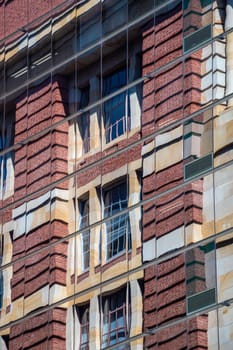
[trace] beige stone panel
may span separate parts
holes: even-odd
[[[220,276],[218,280],[220,287],[219,285],[218,291],[218,295],[219,301],[223,301],[229,299],[231,299],[233,294],[233,271],[230,272],[224,274],[226,275],[224,275]],[[230,260],[228,263],[232,264],[232,255]]]
[[[67,253],[67,267],[66,282],[68,286],[71,282],[71,280],[70,279],[73,274],[75,274],[76,271],[75,266],[76,259],[75,252],[75,247],[76,237],[73,237],[69,239],[69,241]]]
[[[184,246],[184,226],[182,226],[164,235],[157,239],[157,257],[158,257],[172,250],[178,249]]]
[[[4,291],[3,298],[3,308],[9,306],[11,303],[11,288],[12,270],[12,266],[10,266],[3,270],[3,276],[4,286],[3,293]]]
[[[140,129],[141,117],[140,119],[141,113],[141,111],[140,102],[137,96],[137,90],[136,92],[137,87],[135,86],[129,90],[130,109],[131,113],[131,119],[130,123],[131,131],[136,131],[139,127]],[[133,55],[131,59],[131,62],[134,58],[135,60],[136,55]],[[130,65],[129,66],[130,68]],[[132,79],[133,81],[133,78]]]
[[[144,270],[140,270],[140,271],[133,273],[132,273],[128,276],[128,280],[131,281],[135,280],[139,280],[143,278],[144,278]]]
[[[102,186],[103,186],[127,174],[127,170],[128,170],[127,164],[125,164],[125,165],[119,168],[112,172],[106,174],[102,176]],[[115,160],[116,162],[116,158],[113,158],[113,162]]]
[[[78,348],[79,348],[80,334],[80,326],[76,311],[73,312],[73,305],[71,305],[71,306],[67,308],[66,327],[66,349],[69,350],[74,350]]]
[[[216,255],[217,259],[217,266],[218,288],[218,295],[219,301],[223,301],[227,299],[231,299],[233,294],[233,267],[232,263],[233,251],[233,244],[228,245],[221,248],[217,249]],[[233,238],[232,237],[232,235],[228,235],[223,237],[222,241]]]
[[[141,266],[142,262],[142,256],[140,251],[136,256],[132,256],[132,257],[133,258],[129,259],[128,264],[128,269],[131,270],[140,266]]]
[[[130,173],[129,171],[129,191],[128,206],[131,206],[138,203],[140,200],[140,192],[141,192],[139,180],[137,175],[135,171],[131,171]]]
[[[202,12],[204,15],[202,17],[202,26],[205,26],[211,23],[212,23],[212,3],[208,4],[208,5],[203,7]]]
[[[214,309],[214,311],[210,311],[208,314],[208,350],[218,350],[218,336],[217,317],[217,313]]]
[[[130,282],[131,304],[131,322],[130,333],[130,337],[136,336],[142,332],[143,317],[143,302],[142,293],[139,285],[137,280],[133,280],[131,281]]]
[[[0,322],[0,326],[4,326],[3,325],[8,323],[9,322],[14,321],[24,316],[24,308],[23,310],[24,302],[24,297],[21,297],[11,303],[11,311],[9,314],[1,315]]]
[[[217,233],[230,228],[233,227],[233,214],[228,215],[224,216],[225,217],[217,220],[217,218],[215,224],[216,228],[216,233]]]
[[[143,338],[141,338],[130,342],[130,349],[135,350],[142,350],[143,348]]]
[[[128,280],[128,279],[129,278],[126,277],[116,280],[115,281],[108,284],[102,286],[101,291],[101,293],[108,293],[114,291],[112,290],[116,290],[121,287],[127,284]],[[120,276],[120,273],[119,274]]]
[[[143,166],[143,177],[144,177],[154,172],[155,170],[155,140],[154,140],[149,143],[145,145],[144,144],[142,148]],[[147,154],[152,152],[153,150],[154,152],[154,153],[147,155]]]
[[[213,36],[216,36],[224,32],[224,23],[222,19],[225,17],[225,5],[224,0],[214,0],[213,3]]]
[[[139,225],[141,218],[141,208],[139,207],[132,210],[129,213],[130,223],[130,227],[132,246],[132,255],[136,255],[136,252],[137,248],[141,246],[141,234]],[[129,174],[129,195],[128,206],[131,206],[138,203],[140,200],[140,191],[141,193],[140,185],[136,171],[131,171]]]
[[[233,306],[231,303],[231,306],[227,307],[220,308],[219,311],[219,328],[222,329],[223,329],[226,324],[233,323]]]
[[[68,213],[67,207],[68,197],[68,191],[56,189],[28,202],[27,205],[25,203],[13,210],[14,226],[14,238],[17,238],[22,235],[32,230],[41,225],[50,221],[50,219],[62,219],[65,215],[68,217],[67,213]],[[63,201],[56,200],[51,206],[51,200],[60,197]],[[67,218],[63,220],[68,222]],[[56,213],[59,215],[56,217]],[[49,203],[46,202],[49,200]],[[27,213],[27,215],[24,214]]]
[[[95,269],[95,265],[96,267],[100,262],[99,252],[100,248],[101,227],[102,226],[96,226],[98,227],[93,228],[90,233],[90,269],[89,269],[91,273],[94,273]]]
[[[68,201],[69,197],[69,191],[56,188],[51,191],[49,191],[44,194],[40,196],[35,199],[31,200],[28,202],[27,203],[27,210],[33,211],[34,210],[41,206],[47,201],[50,199],[51,200],[56,198],[64,201]],[[26,206],[26,204],[25,203],[15,209],[14,210],[14,217],[16,217],[19,215],[24,214]]]
[[[42,224],[50,221],[50,208],[52,211],[52,207],[50,207],[50,202],[49,204],[43,207],[38,209],[32,213],[28,214],[26,217],[27,232],[28,232],[34,229]]]
[[[74,8],[73,10],[69,10],[67,11],[65,17],[64,14],[60,15],[60,19],[61,18],[59,22],[58,21],[54,22],[52,32],[53,34],[72,21],[75,17],[76,13],[76,9]]]
[[[19,311],[13,309],[13,305],[11,304],[10,308],[10,312],[8,313],[6,313],[6,309],[4,308],[2,308],[1,313],[0,323],[0,327],[4,327],[9,324],[9,323],[18,319],[22,317],[23,316],[22,307],[21,308]],[[3,333],[4,331],[5,330],[1,331],[1,335]],[[21,302],[22,304],[22,300],[21,298]]]
[[[78,187],[76,191],[76,194],[77,198],[81,197],[83,195],[91,190],[91,189],[96,187],[100,185],[101,183],[101,177],[102,179],[101,175],[97,175],[95,179],[89,182],[85,185],[81,187]]]
[[[74,273],[77,275],[80,275],[82,272],[82,247],[81,234],[78,233],[74,238],[75,245],[74,258],[74,265],[75,269]]]
[[[142,161],[141,158],[138,159],[128,163],[128,172],[130,173],[136,170],[141,169],[142,165]]]
[[[3,227],[4,243],[3,250],[2,265],[4,265],[11,262],[12,256],[13,246],[12,248],[12,243],[9,231],[5,231],[5,227]],[[4,224],[3,226],[5,226]]]
[[[183,141],[179,141],[177,142],[158,151],[157,150],[156,157],[156,172],[165,169],[170,166],[179,162],[183,159]]]
[[[156,147],[160,146],[165,145],[173,140],[174,140],[182,136],[183,134],[183,127],[182,125],[180,126],[175,128],[170,131],[163,133],[157,136],[156,137]]]
[[[203,238],[205,238],[209,236],[214,234],[215,227],[214,226],[214,198],[213,189],[214,187],[213,182],[213,178],[212,174],[208,175],[203,178],[203,194],[202,198],[203,206],[202,213],[203,225],[202,230]]]
[[[9,334],[10,330],[10,328],[6,328],[0,331],[0,336],[6,335]],[[1,350],[1,346],[0,348]]]
[[[5,62],[9,60],[10,58],[14,56],[18,53],[20,52],[20,48],[19,47],[15,47],[12,49],[10,49],[6,52],[8,53],[4,55],[4,60]],[[24,47],[26,47],[26,40],[24,40]]]
[[[85,290],[85,294],[82,293],[83,291],[79,286],[79,292],[82,294],[75,298],[74,303],[77,304],[83,304],[88,302],[93,298],[96,296],[98,296],[100,293],[99,289],[97,288],[91,291],[89,290]],[[92,284],[95,285],[95,283]],[[76,293],[78,292],[76,291],[75,291]]]
[[[230,150],[225,153],[220,155],[218,155],[218,156],[214,158],[214,167],[217,167],[232,160],[233,158],[233,150]]]
[[[188,245],[192,243],[197,242],[203,239],[202,232],[202,225],[194,223],[191,224],[185,227],[185,240],[186,245]]]
[[[106,226],[107,225],[103,224],[101,226],[101,239],[100,237],[101,245],[101,254],[100,252],[101,258],[101,262],[100,262],[103,266],[107,260],[106,250],[107,244],[107,233]]]
[[[157,250],[157,246],[156,248],[157,242],[155,237],[145,242],[143,242],[142,253],[143,258],[143,262],[150,261],[156,258],[157,254],[156,255]]]
[[[70,174],[75,170],[76,158],[77,151],[76,148],[76,142],[75,127],[75,123],[71,123],[69,127],[68,135],[68,173]],[[70,109],[72,108],[71,103],[69,103]],[[71,180],[70,183],[71,185]]]
[[[214,107],[213,112],[214,119],[216,117],[217,117],[225,111],[226,107],[226,102],[222,102],[224,103],[218,105]]]
[[[119,262],[118,263],[113,265],[106,270],[104,271],[102,271],[102,282],[109,280],[122,274],[126,272],[127,272],[128,268],[128,261],[126,258],[126,260]],[[109,261],[108,262],[109,264]]]
[[[96,187],[92,187],[89,192],[89,219],[90,225],[95,223],[96,222],[100,221],[102,217],[101,212],[101,205],[97,192]]]
[[[89,346],[90,350],[99,350],[100,348],[100,339],[101,333],[100,335],[101,330],[99,326],[101,323],[101,319],[100,315],[99,308],[98,296],[94,296],[90,301],[90,316],[89,335]]]
[[[66,288],[65,286],[62,286],[58,284],[54,284],[54,285],[50,287],[49,292],[49,303],[52,304],[58,302],[66,297],[67,297],[67,293]]]
[[[68,216],[69,214],[68,221],[68,229],[70,234],[75,232],[76,230],[77,232],[77,225],[78,221],[77,214],[77,203],[74,203],[74,199],[75,197],[72,198],[71,197],[67,204],[68,210]]]
[[[215,224],[214,219],[213,221],[205,223],[203,223],[202,228],[202,239],[209,237],[215,234],[215,229],[213,229]]]
[[[141,237],[140,225],[141,215],[141,208],[139,207],[132,210],[129,212],[130,224],[130,230],[132,246],[132,256],[135,256],[137,253],[137,248],[141,247],[142,246]]]
[[[7,169],[7,179],[5,187],[5,191],[3,197],[1,192],[3,188],[3,186],[1,186],[0,191],[0,198],[6,199],[14,194],[14,166],[11,157],[8,156],[7,159],[6,163]]]
[[[68,222],[69,218],[69,214],[67,202],[63,202],[63,201],[56,200],[54,204],[51,205],[51,220],[59,220],[64,222]]]
[[[98,120],[98,110],[96,110],[92,109],[90,112],[90,149],[92,153],[95,153],[98,149],[99,151],[101,146],[100,139],[100,130]]]
[[[202,55],[201,76],[201,92],[202,90],[201,99],[203,104],[207,103],[208,102],[212,99],[212,62],[212,47],[213,46],[209,45],[201,49]]]
[[[218,316],[219,322],[219,338],[220,346],[221,350],[231,350],[233,347],[233,307],[232,305],[229,307],[225,308],[221,308],[219,311],[219,318]]]
[[[216,206],[216,232],[219,232],[228,228],[233,227],[233,200],[232,195],[231,197],[225,198],[226,199],[217,205]]]
[[[91,273],[90,271],[89,277],[77,282],[75,286],[75,293],[82,293],[77,297],[75,299],[75,303],[84,303],[86,302],[95,296],[99,294],[99,288],[100,278],[99,273]],[[85,293],[82,292],[86,291],[85,292]]]
[[[212,131],[212,123],[210,122],[208,123],[207,123],[203,131],[201,139],[200,156],[203,156],[212,152],[212,138],[213,140]]]
[[[149,155],[144,157],[143,160],[143,177],[145,177],[151,174],[155,171],[155,152]]]
[[[29,296],[26,298],[24,298],[23,307],[24,305],[24,315],[26,315],[31,312],[37,308],[44,306],[47,306],[49,301],[49,286],[47,285],[42,288]]]
[[[101,225],[98,225],[91,229],[90,234],[90,270],[93,274],[94,273],[94,269],[99,263],[99,251],[100,247],[101,231]],[[89,195],[89,220],[90,224],[93,224],[101,220],[102,213],[101,210],[101,204],[95,187],[90,190]]]
[[[231,108],[230,108],[221,113],[219,116],[215,117],[214,122],[214,150],[215,152],[223,147],[228,144],[232,142],[233,134],[233,109]]]
[[[233,39],[233,34],[232,32],[228,34],[227,35],[226,56],[226,65],[227,69],[226,73],[226,95],[231,94],[233,91],[233,84],[232,80],[233,72],[233,45],[232,47]],[[228,101],[228,106],[232,106],[232,100]],[[232,28],[232,23],[231,24],[231,30]],[[232,21],[232,17],[231,20]]]
[[[216,171],[215,180],[215,202],[216,228],[217,232],[225,229],[233,225],[233,190],[232,171],[233,167],[232,165],[217,172]]]

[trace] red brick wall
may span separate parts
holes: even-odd
[[[51,132],[50,131],[44,135],[38,137],[15,151],[15,200],[32,193],[36,191],[67,174],[67,160],[68,138],[68,123],[64,123],[57,127]],[[60,77],[55,77],[53,82],[46,81],[41,85],[29,90],[28,96],[23,96],[16,104],[15,143],[21,142],[27,138],[32,136],[44,130],[60,120],[64,119],[66,115],[67,93],[68,91],[65,85],[64,79]]]
[[[49,220],[45,223],[21,236],[13,241],[13,261],[34,251],[39,251],[35,255],[13,265],[13,277],[11,282],[12,290],[12,302],[21,297],[26,298],[47,285],[51,287],[55,284],[66,285],[66,271],[67,241],[48,249],[46,247],[57,239],[66,236],[68,232],[68,223],[56,220]],[[63,123],[53,130],[33,140],[26,145],[15,151],[15,199],[20,199],[25,196],[41,189],[54,181],[62,178],[67,175],[68,167],[68,123]],[[27,96],[23,96],[17,101],[16,108],[15,143],[19,142],[40,132],[57,122],[64,119],[66,115],[67,95],[66,80],[58,75],[52,82],[46,81],[38,86],[30,89]],[[32,322],[25,321],[20,326],[12,327],[10,334],[10,349],[38,349],[48,343],[51,350],[64,348],[65,321],[57,323],[55,310],[49,313],[33,318]],[[55,188],[68,189],[68,183],[64,182],[60,185]],[[23,332],[17,333],[18,327],[22,327]],[[47,317],[45,323],[41,324],[43,317]],[[65,310],[61,311],[65,318]],[[35,194],[34,198],[41,197]],[[60,201],[56,197],[54,201]],[[47,303],[49,305],[49,294]],[[41,248],[47,249],[40,251]]]
[[[67,5],[67,1],[61,0],[0,0],[0,19],[1,17],[0,26],[0,40],[5,37],[10,35],[18,29],[34,21],[30,28],[37,27],[37,26],[53,16],[54,16],[54,10],[52,15],[50,11],[59,5],[59,9],[57,9],[56,13],[60,13],[62,9],[63,11],[69,5],[76,1],[70,1]],[[20,35],[18,32],[18,36],[23,34],[22,31]],[[60,8],[63,3],[65,5]],[[9,41],[13,41],[10,38]],[[42,18],[38,18],[42,16]]]
[[[163,127],[183,118],[183,106],[187,114],[194,111],[200,106],[201,96],[200,86],[201,82],[200,54],[198,53],[184,63],[179,62],[160,72],[143,84],[143,92],[142,135],[148,134]],[[186,315],[186,301],[187,289],[185,255],[181,255],[145,269],[144,282],[144,329],[152,329],[167,322],[178,319]],[[202,179],[192,184],[152,201],[143,207],[143,242],[155,237],[160,237],[178,228],[196,222],[202,224]],[[142,73],[146,74],[176,58],[182,55],[183,34],[182,10],[179,6],[167,14],[156,19],[145,26],[142,33]],[[186,348],[189,343],[196,348],[207,345],[206,329],[208,320],[204,318],[204,329],[201,335],[199,327],[193,327],[190,331],[187,324],[183,322],[178,325],[145,337],[145,346],[149,349],[171,349]],[[142,179],[142,199],[147,199],[161,192],[172,188],[176,185],[182,184],[184,164],[183,160],[158,172],[154,172]],[[194,289],[198,292],[198,286],[194,281]],[[195,268],[188,273],[195,274]],[[194,323],[200,321],[196,318]],[[204,273],[203,268],[200,274]]]
[[[66,310],[61,308],[57,308],[43,313],[39,315],[24,321],[17,325],[12,327],[10,335],[9,350],[15,350],[28,349],[32,350],[47,349],[60,350],[65,349],[65,334],[66,314]]]

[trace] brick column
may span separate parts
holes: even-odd
[[[34,194],[32,198],[19,205],[13,212],[16,229],[13,236],[13,259],[24,257],[34,251],[38,252],[31,258],[26,258],[21,263],[13,264],[12,293],[13,310],[22,305],[18,317],[25,315],[37,309],[52,303],[65,296],[67,241],[40,252],[40,250],[56,240],[67,235],[68,231],[68,215],[66,207],[68,183],[64,182],[57,185],[50,191],[43,191],[43,194],[36,194],[37,191],[57,180],[62,179],[67,173],[68,124],[66,122],[23,146],[15,152],[15,199],[20,199],[26,195]],[[67,92],[65,79],[57,75],[52,82],[46,81],[28,91],[28,96],[23,96],[18,101],[16,109],[15,142],[21,142],[28,137],[34,135],[66,117]],[[9,349],[14,350],[28,348],[33,348],[39,343],[52,350],[65,348],[66,309],[56,308],[21,323],[11,328],[10,335]]]

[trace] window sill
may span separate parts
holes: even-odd
[[[131,260],[132,255],[131,251],[126,254],[126,251],[124,251],[109,259],[101,266],[101,264],[97,265],[95,268],[95,273],[102,272],[103,272],[121,262],[127,260]]]
[[[89,277],[89,269],[86,270],[82,272],[77,276],[76,283],[80,282],[85,279]],[[75,274],[72,274],[70,278],[71,284],[74,284],[75,282]]]

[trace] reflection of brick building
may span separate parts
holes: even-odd
[[[230,9],[228,2],[204,0],[147,1],[115,0],[70,2],[52,1],[29,4],[25,1],[6,1],[0,5],[0,16],[5,19],[0,26],[0,114],[2,119],[0,146],[1,242],[0,307],[0,349],[20,350],[25,349],[183,349],[224,349],[232,345],[231,303],[232,299],[232,269],[229,262],[232,256],[232,182],[231,178],[232,156],[232,108],[225,92],[232,93],[227,83],[231,65],[229,50],[232,35],[224,31],[224,21]]]

